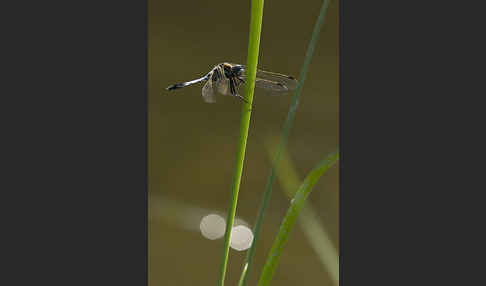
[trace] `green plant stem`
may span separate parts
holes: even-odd
[[[254,236],[252,244],[247,254],[247,259],[248,268],[245,273],[242,273],[243,281],[242,285],[246,285],[247,278],[251,269],[252,262],[255,249],[264,216],[272,190],[272,186],[275,178],[275,170],[278,164],[282,150],[286,145],[289,131],[292,125],[302,88],[306,78],[309,67],[317,42],[321,28],[324,22],[329,0],[324,0],[317,20],[311,38],[300,74],[295,94],[293,97],[291,105],[285,122],[282,131],[282,138],[269,176],[267,182],[263,196],[263,200],[261,205],[253,231]]]
[[[262,23],[264,0],[252,0],[251,5],[251,10],[249,36],[248,54],[246,76],[246,80],[245,97],[248,103],[242,106],[240,125],[240,131],[235,168],[233,179],[230,204],[230,209],[228,213],[225,234],[222,260],[218,285],[223,286],[227,267],[231,234],[232,229],[236,212],[238,195],[245,156],[246,146],[250,121],[256,74],[258,62],[260,39]]]
[[[262,286],[269,285],[285,244],[288,239],[289,234],[294,225],[300,211],[304,205],[305,201],[315,185],[324,172],[337,162],[340,153],[336,152],[328,156],[328,158],[320,162],[310,173],[305,179],[297,191],[283,220],[278,233],[275,239],[265,264],[261,275],[257,285]]]

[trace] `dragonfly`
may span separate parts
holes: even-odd
[[[195,84],[203,82],[205,83],[202,89],[202,96],[204,101],[208,103],[216,103],[216,93],[234,96],[248,103],[248,102],[244,97],[239,94],[239,88],[246,85],[246,66],[238,64],[224,62],[216,65],[206,74],[202,77],[197,79],[172,85],[166,88],[169,91],[189,86]],[[270,91],[270,95],[281,95],[286,93],[295,89],[297,85],[297,81],[294,77],[282,74],[260,70],[258,68],[256,75],[255,87]]]

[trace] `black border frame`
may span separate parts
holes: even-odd
[[[6,100],[2,114],[4,124],[2,164],[6,172],[2,179],[1,209],[5,222],[2,231],[5,249],[1,252],[4,268],[1,285],[26,285],[37,284],[62,285],[147,285],[147,237],[147,1],[123,1],[43,2],[27,3],[10,2],[2,8],[7,29],[2,42],[5,58],[2,65],[8,72],[2,88],[2,95]]]

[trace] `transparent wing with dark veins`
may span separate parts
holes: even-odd
[[[290,76],[282,74],[265,71],[261,70],[257,70],[256,77],[258,82],[260,80],[262,88],[270,89],[276,91],[290,91],[295,89],[297,85],[297,80]],[[282,88],[285,87],[285,89]]]
[[[291,90],[285,85],[279,82],[258,78],[256,78],[255,85],[255,87],[264,89],[272,91],[271,95],[278,95],[282,93],[283,92],[287,92]]]
[[[297,85],[297,80],[291,76],[286,75],[278,73],[270,72],[257,69],[256,80],[255,85],[256,87],[272,91],[277,93],[271,93],[276,95],[280,92],[284,92],[291,91],[295,89]],[[244,80],[246,80],[246,66],[242,65],[234,64],[233,65],[241,66],[243,68],[241,71],[239,76]]]
[[[225,78],[219,78],[215,83],[217,89],[220,94],[225,95],[231,95],[230,93],[229,84],[229,80]]]
[[[205,102],[208,103],[214,103],[216,102],[216,98],[213,87],[211,79],[209,79],[203,87],[202,90],[202,96]]]

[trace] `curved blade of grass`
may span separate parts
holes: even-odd
[[[339,258],[337,250],[329,236],[323,224],[321,223],[315,210],[311,205],[305,202],[301,211],[301,214],[298,219],[304,233],[313,249],[317,255],[323,266],[336,286],[339,285]],[[277,171],[277,177],[283,190],[290,200],[293,197],[301,182],[286,148],[282,150],[282,155],[281,162]],[[275,137],[271,137],[265,141],[269,156],[272,157],[272,152],[277,146],[277,142]]]
[[[310,173],[305,179],[297,191],[283,220],[278,233],[268,256],[258,283],[259,286],[269,285],[277,265],[284,246],[288,238],[290,232],[300,211],[303,207],[305,201],[315,185],[324,172],[337,162],[340,153],[336,152],[328,156],[328,158],[321,161]]]
[[[241,113],[240,126],[240,134],[238,144],[237,155],[233,179],[230,203],[230,207],[227,218],[227,222],[225,232],[222,260],[218,285],[223,286],[225,278],[226,271],[229,252],[231,233],[234,222],[236,211],[238,195],[243,167],[250,121],[256,74],[258,62],[260,40],[263,12],[264,0],[252,0],[251,5],[251,9],[248,52],[246,78],[247,84],[245,90],[245,98],[248,103],[243,104]]]
[[[243,278],[245,277],[244,273],[245,274],[248,268],[248,264],[246,263],[245,263],[242,273],[242,274],[239,281],[238,286],[242,286],[243,284]]]
[[[309,66],[311,60],[316,46],[320,31],[324,21],[329,2],[328,0],[324,0],[317,20],[311,38],[300,74],[296,90],[285,122],[282,131],[282,138],[266,184],[262,202],[253,231],[254,235],[253,241],[251,247],[248,252],[246,260],[247,260],[248,269],[242,275],[242,285],[246,285],[247,278],[251,268],[253,257],[261,226],[271,193],[275,175],[275,170],[280,158],[281,150],[286,144],[289,131],[292,125],[302,88],[308,72]]]

